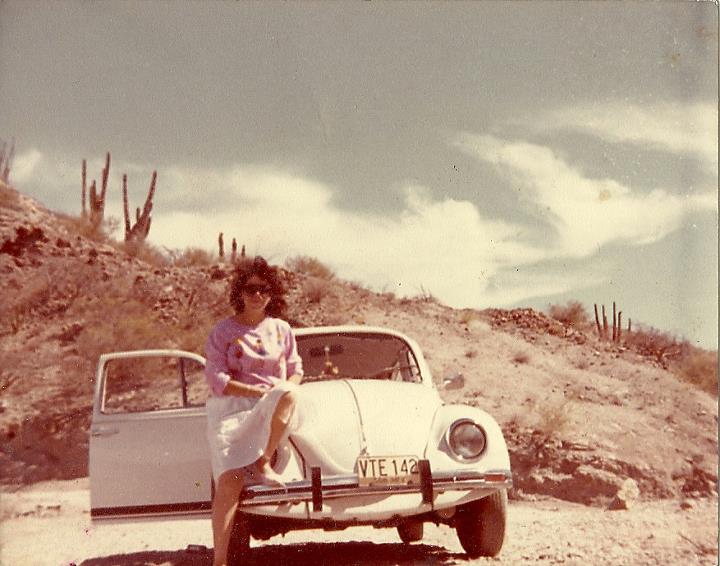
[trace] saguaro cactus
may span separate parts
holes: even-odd
[[[9,183],[10,170],[14,156],[15,146],[15,141],[13,139],[8,150],[6,141],[2,143],[2,148],[0,151],[0,178],[5,184]]]
[[[126,174],[123,177],[123,198],[125,225],[125,242],[131,241],[140,242],[145,240],[148,235],[151,223],[151,214],[157,177],[157,171],[153,171],[150,187],[141,213],[139,206],[136,210],[136,221],[134,225],[130,224]]]
[[[98,226],[103,223],[104,216],[105,200],[109,175],[110,163],[111,159],[110,152],[107,152],[105,166],[102,171],[100,194],[98,196],[95,179],[91,184],[89,198],[89,216],[91,224]]]
[[[598,312],[598,305],[594,304],[595,323],[600,340],[610,340],[608,324],[608,319],[605,306],[601,306],[602,314],[602,324]],[[613,302],[613,310],[612,341],[618,343],[622,341],[623,332],[622,328],[623,312],[617,308],[616,302]],[[630,333],[632,328],[632,321],[629,317],[628,322],[627,332]]]
[[[82,177],[81,200],[81,214],[83,218],[87,218],[87,210],[86,206],[87,196],[87,184],[86,186],[87,178],[87,163],[84,158],[82,161]]]
[[[224,260],[225,255],[224,250],[224,241],[223,234],[221,231],[219,234],[218,241],[219,253],[219,257],[221,261]]]

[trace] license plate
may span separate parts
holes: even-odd
[[[377,485],[397,485],[420,484],[420,476],[418,466],[418,458],[413,456],[360,456],[357,460],[358,481],[360,486]]]

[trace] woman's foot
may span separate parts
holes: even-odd
[[[285,488],[286,486],[281,476],[274,471],[268,460],[261,459],[257,461],[258,480],[261,484],[274,487]]]

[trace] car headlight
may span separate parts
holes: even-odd
[[[485,449],[487,443],[485,432],[482,427],[471,420],[467,419],[457,420],[448,430],[447,437],[447,443],[454,456],[461,460],[473,460],[479,457]]]

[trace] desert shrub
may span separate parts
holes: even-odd
[[[465,351],[465,357],[469,359],[473,359],[473,358],[477,357],[478,353],[477,350],[473,349],[469,349]]]
[[[624,344],[640,354],[652,358],[661,363],[665,364],[667,360],[679,357],[687,347],[688,345],[678,340],[672,335],[666,332],[650,327],[641,327],[628,333],[627,332],[622,335]]]
[[[333,279],[335,276],[333,270],[316,258],[305,255],[299,255],[288,259],[287,259],[285,263],[286,268],[292,271],[321,279],[328,280]]]
[[[46,282],[32,282],[31,285],[24,287],[21,293],[13,294],[9,296],[0,305],[0,322],[1,332],[14,334],[18,332],[25,322],[33,313],[37,307],[41,296],[45,295],[50,290]]]
[[[330,288],[330,284],[327,279],[313,278],[308,279],[303,287],[303,293],[305,298],[311,303],[319,303],[329,292]]]
[[[119,224],[119,219],[112,217],[105,218],[102,223],[97,223],[91,222],[87,216],[80,216],[78,217],[57,213],[60,224],[64,226],[71,234],[83,237],[98,243],[113,243],[112,235],[118,230]]]
[[[46,316],[65,312],[76,299],[86,292],[97,276],[95,268],[84,263],[59,259],[48,261],[43,267],[11,291],[6,293],[0,305],[0,332],[17,333],[25,322],[38,316]]]
[[[521,364],[525,364],[529,363],[530,359],[529,355],[526,351],[520,350],[514,353],[512,360],[514,363]]]
[[[460,311],[459,310],[458,319],[460,323],[466,325],[474,321],[479,320],[479,316],[476,310],[470,309],[464,309]]]
[[[549,312],[550,317],[566,325],[578,327],[587,324],[589,320],[588,315],[583,305],[577,301],[570,301],[565,305],[550,305],[548,313]]]
[[[172,264],[181,267],[207,267],[215,263],[215,259],[211,253],[203,249],[194,247],[189,247],[184,250],[172,258]]]
[[[577,369],[581,370],[585,370],[589,369],[590,365],[589,361],[585,358],[581,358],[576,361],[574,365]]]
[[[151,310],[139,300],[124,296],[106,296],[92,302],[92,306],[86,309],[85,324],[77,339],[78,351],[91,367],[95,365],[99,356],[107,352],[168,347],[172,345],[172,333],[168,327],[154,318]]]
[[[0,181],[0,208],[7,208],[17,210],[21,209],[20,203],[20,199],[18,193],[14,190],[6,185]]]
[[[562,399],[548,400],[535,406],[536,414],[537,418],[536,427],[545,437],[550,438],[561,436],[568,430],[572,422],[572,413],[571,406],[565,398]]]
[[[717,351],[709,351],[693,348],[683,355],[673,367],[674,373],[681,379],[690,383],[711,394],[717,395],[718,389],[718,366]]]
[[[170,259],[159,249],[146,241],[133,241],[124,241],[117,244],[118,248],[126,253],[130,256],[155,267],[166,267],[170,265]]]

